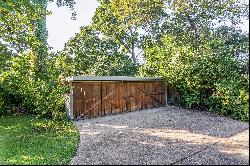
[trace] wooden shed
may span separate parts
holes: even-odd
[[[69,118],[74,119],[85,118],[89,118],[108,115],[111,114],[123,113],[138,110],[161,107],[166,105],[165,92],[164,82],[162,78],[154,77],[138,77],[116,76],[74,76],[67,79],[69,83],[70,89],[68,100],[67,113]]]

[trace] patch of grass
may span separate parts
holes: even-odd
[[[78,137],[79,136],[77,131],[71,122],[67,121],[59,122],[55,122],[51,120],[41,119],[36,118],[30,115],[14,115],[10,116],[6,116],[0,117],[0,165],[7,164],[20,164],[24,165],[31,164],[40,164],[38,165],[47,164],[68,164],[71,159],[75,153],[77,147]]]

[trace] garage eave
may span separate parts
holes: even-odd
[[[128,81],[163,81],[163,78],[159,77],[136,77],[120,76],[74,76],[67,78],[67,81],[70,82],[76,82],[93,81],[125,81],[123,82]]]

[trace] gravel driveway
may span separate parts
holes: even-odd
[[[137,111],[128,113],[82,120],[75,122],[80,134],[80,140],[78,149],[75,156],[70,163],[75,165],[92,164],[112,165],[117,164],[129,165],[168,164],[180,165],[187,164],[216,164],[231,165],[240,164],[249,164],[249,123],[237,121],[229,118],[216,116],[209,113],[181,109],[171,106],[166,107]]]

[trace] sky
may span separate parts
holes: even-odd
[[[77,19],[72,21],[71,16],[71,10],[67,7],[59,7],[54,3],[49,3],[47,7],[48,10],[52,12],[52,14],[46,17],[46,24],[48,31],[48,44],[52,47],[53,47],[52,51],[59,51],[63,49],[64,45],[70,38],[75,36],[75,34],[79,32],[81,26],[85,26],[90,24],[91,23],[91,19],[95,12],[95,9],[98,7],[99,3],[95,0],[75,0],[76,4],[75,5],[75,10],[77,14]],[[240,25],[241,29],[245,31],[249,32],[249,20],[245,21],[244,20],[244,24]]]
[[[76,33],[80,32],[80,28],[81,26],[90,24],[92,16],[94,15],[95,10],[99,4],[96,0],[75,0],[76,3],[74,7],[77,14],[77,19],[72,21],[71,17],[71,13],[72,11],[67,7],[59,7],[54,3],[49,3],[47,7],[48,10],[52,12],[52,14],[47,16],[46,19],[46,25],[48,32],[48,44],[52,47],[53,47],[52,51],[58,51],[63,49],[64,45],[71,37],[75,36]]]

